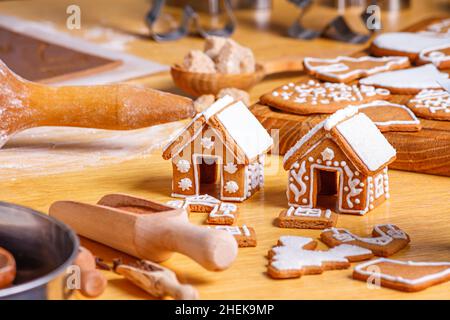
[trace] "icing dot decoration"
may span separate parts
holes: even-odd
[[[187,173],[189,170],[191,165],[190,164],[188,160],[182,159],[178,161],[176,165],[177,166],[177,170],[182,173]]]
[[[225,187],[225,191],[229,193],[234,193],[238,191],[239,190],[239,186],[238,185],[235,181],[231,180],[227,182],[226,181]]]

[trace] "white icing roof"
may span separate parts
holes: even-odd
[[[273,140],[265,129],[242,101],[239,101],[232,104],[234,100],[231,96],[226,95],[215,102],[205,110],[197,115],[190,124],[179,133],[162,151],[166,151],[180,135],[190,127],[196,120],[202,116],[208,121],[211,117],[216,116],[218,120],[222,125],[229,135],[249,160],[253,159],[270,149],[273,144]],[[171,156],[178,153],[198,135],[202,129],[200,126],[187,142],[172,153]]]
[[[339,110],[334,113],[325,120],[324,127],[325,130],[330,131],[335,125],[344,120],[353,116],[357,113],[358,113],[358,108],[354,106],[349,106],[347,107]]]
[[[442,88],[438,82],[440,80],[444,80],[448,78],[448,74],[440,72],[438,70],[433,64],[428,64],[420,67],[401,70],[391,71],[375,74],[360,80],[360,84],[369,85],[376,85],[384,87],[409,88],[425,89],[426,88]]]
[[[360,113],[336,125],[337,131],[341,134],[361,160],[367,167],[371,171],[375,171],[379,169],[389,161],[393,157],[396,155],[396,151],[390,144],[373,122],[364,113]]]
[[[225,129],[244,153],[248,159],[252,159],[265,152],[272,146],[273,140],[266,130],[242,101],[239,101],[234,104],[218,112],[216,116]]]

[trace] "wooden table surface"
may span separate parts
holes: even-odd
[[[281,235],[298,235],[317,238],[321,232],[317,231],[278,228],[273,225],[274,219],[287,204],[285,194],[287,173],[281,168],[281,157],[270,155],[266,169],[266,187],[240,206],[241,215],[238,222],[255,228],[258,240],[257,248],[242,248],[234,265],[226,271],[216,273],[206,271],[186,257],[176,254],[163,264],[175,271],[181,281],[198,287],[202,299],[450,299],[450,282],[430,288],[418,293],[404,293],[384,288],[369,289],[364,282],[351,280],[351,270],[332,271],[316,276],[305,276],[300,279],[276,281],[266,276],[266,253]],[[411,236],[411,245],[392,257],[404,260],[427,261],[450,261],[450,178],[391,170],[390,175],[391,199],[365,216],[339,215],[338,226],[359,233],[369,233],[374,225],[380,223],[395,223]],[[54,200],[75,200],[93,203],[106,193],[127,193],[165,202],[170,199],[171,171],[170,162],[162,160],[160,151],[150,155],[118,164],[88,168],[82,171],[49,176],[29,177],[0,182],[1,200],[20,204],[45,212]],[[296,15],[294,7],[285,1],[274,1],[275,11],[269,19],[270,30],[264,22],[264,14],[259,15],[258,24],[252,12],[238,12],[239,26],[234,36],[236,40],[249,46],[254,50],[257,58],[263,60],[285,55],[299,55],[332,56],[351,53],[361,49],[361,45],[351,45],[320,39],[308,42],[295,40],[284,37],[283,33]],[[94,25],[100,21],[100,11],[103,24],[133,32],[143,32],[142,15],[148,5],[145,1],[78,1],[82,10],[82,23]],[[189,49],[202,47],[202,39],[189,37],[178,41],[160,44],[143,39],[137,40],[130,45],[129,52],[166,64],[179,62]],[[35,20],[47,20],[63,27],[67,4],[63,1],[37,1],[24,3],[20,1],[0,3],[0,14],[11,14]],[[412,8],[386,19],[385,29],[397,30],[434,14],[442,14],[445,1],[413,1]],[[107,290],[99,299],[149,299],[148,295],[111,272],[104,272],[110,281]],[[180,93],[173,85],[168,72],[132,82]],[[253,103],[263,93],[284,82],[295,79],[295,74],[282,77],[270,77],[250,91]],[[96,243],[82,239],[82,244],[107,261],[117,257],[132,258]],[[201,214],[191,214],[192,222],[201,224],[205,217]],[[36,10],[40,6],[46,5],[47,10]],[[324,19],[311,19],[313,23]],[[318,248],[326,249],[321,243]]]

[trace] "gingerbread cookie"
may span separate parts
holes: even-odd
[[[369,103],[357,106],[359,112],[366,114],[375,124],[381,132],[387,132],[391,131],[402,132],[419,131],[421,127],[420,121],[409,108],[403,105],[393,103],[381,100],[377,100]]]
[[[226,203],[206,194],[206,195],[195,196],[187,197],[183,200],[170,200],[167,204],[177,208],[182,208],[186,209],[190,212],[199,212],[208,213],[208,217],[206,223],[210,224],[227,225],[231,225],[235,223],[237,219],[238,214],[238,210],[237,205],[230,203]]]
[[[309,208],[305,208],[299,207],[296,208],[291,206],[287,209],[281,211],[277,220],[276,221],[277,226],[281,228],[288,228],[311,229],[323,229],[332,227],[336,225],[337,221],[337,214],[333,212],[329,209]]]
[[[260,102],[275,108],[292,113],[301,114],[333,113],[349,105],[354,105],[381,99],[390,95],[389,91],[385,89],[377,89],[372,86],[362,86],[354,85],[350,86],[342,83],[335,83],[327,82],[323,83],[312,80],[306,82],[290,83],[280,87],[271,92],[264,95],[260,98]]]
[[[434,64],[437,68],[441,70],[450,68],[450,42],[449,44],[443,45],[422,50],[419,55],[417,63],[420,64],[425,64],[430,63]]]
[[[344,244],[331,249],[327,251],[314,251],[318,243],[311,238],[294,236],[281,236],[278,242],[278,245],[272,248],[268,253],[269,263],[267,272],[270,277],[277,279],[297,278],[303,275],[320,274],[324,271],[331,270],[346,269],[350,267],[350,262],[360,261],[369,259],[374,256],[371,251],[357,246]]]
[[[435,34],[435,35],[448,36],[446,37],[450,36],[450,18],[447,18],[435,23],[431,24],[426,28],[426,32],[431,32]]]
[[[423,66],[402,70],[392,71],[380,73],[359,80],[360,84],[373,86],[386,89],[397,94],[415,94],[424,89],[437,89],[441,88],[439,81],[446,80],[449,74],[440,72],[433,64],[428,64]]]
[[[372,55],[381,57],[386,56],[407,56],[412,62],[417,60],[419,54],[422,50],[442,45],[448,44],[448,39],[427,34],[404,32],[393,32],[391,33],[385,33],[376,37],[372,43],[370,48],[370,52]]]
[[[339,228],[330,228],[321,233],[320,237],[322,241],[330,247],[334,247],[343,244],[351,244],[366,248],[372,251],[377,256],[387,257],[392,255],[407,246],[410,241],[409,236],[397,226],[389,224],[376,225],[372,232],[372,237],[361,237],[354,234],[345,229]]]
[[[450,93],[444,90],[440,89],[436,90],[423,90],[408,102],[408,107],[417,115],[424,118],[435,120],[450,120]]]
[[[253,228],[242,225],[242,227],[236,226],[215,226],[214,228],[218,230],[222,230],[226,231],[232,235],[233,235],[236,240],[238,244],[238,247],[256,247],[257,243],[256,234]]]
[[[304,67],[310,74],[323,81],[342,82],[346,83],[351,81],[357,79],[381,72],[406,68],[410,66],[409,58],[405,57],[383,57],[379,58],[366,56],[356,58],[343,56],[332,59],[312,58],[308,57],[304,59]]]
[[[382,258],[364,263],[356,266],[353,272],[353,278],[362,281],[370,281],[375,284],[379,283],[381,286],[402,291],[411,292],[416,292],[427,288],[450,280],[450,262],[423,262],[403,261]]]

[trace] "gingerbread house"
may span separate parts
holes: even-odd
[[[364,113],[358,113],[358,107],[348,107],[338,111],[325,120],[318,124],[297,142],[285,155],[283,162],[284,169],[288,171],[287,197],[290,206],[310,208],[328,208],[341,213],[364,214],[389,198],[388,171],[388,165],[396,159],[396,152],[373,122]]]
[[[242,201],[248,198],[262,187],[264,182],[264,159],[265,155],[273,145],[273,140],[267,132],[242,101],[234,101],[231,96],[225,96],[197,115],[189,125],[163,149],[163,159],[172,159],[173,174],[172,189],[172,196],[179,197],[198,195],[206,193],[215,193],[207,186],[214,183],[216,192],[221,200],[234,201]]]

